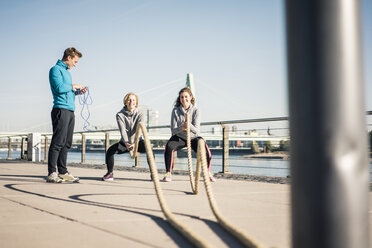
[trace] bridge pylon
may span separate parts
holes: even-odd
[[[194,97],[195,98],[196,98],[195,91],[194,77],[192,73],[188,73],[187,75],[186,82],[186,86],[189,87]]]

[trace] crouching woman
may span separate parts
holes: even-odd
[[[106,159],[107,172],[102,178],[103,181],[110,181],[114,180],[113,170],[114,166],[114,155],[126,153],[134,149],[135,141],[135,137],[138,124],[146,122],[145,116],[142,112],[138,110],[138,96],[133,93],[128,93],[124,98],[123,102],[124,106],[116,115],[117,122],[121,136],[120,141],[110,146],[106,153]],[[146,153],[145,143],[141,135],[138,146],[138,152],[142,153]]]
[[[173,164],[173,160],[174,152],[182,148],[187,146],[186,135],[186,130],[187,126],[186,119],[186,114],[189,113],[190,123],[190,129],[191,147],[194,152],[197,152],[198,140],[203,139],[200,135],[200,117],[198,108],[194,106],[195,102],[195,99],[191,91],[188,87],[184,87],[186,88],[181,89],[172,112],[171,121],[171,130],[172,136],[168,141],[165,148],[165,161],[166,173],[161,181],[165,182],[169,182],[172,180],[171,176]],[[208,165],[209,177],[212,182],[217,181],[210,172],[211,162],[211,153],[206,143],[205,144],[206,156]]]

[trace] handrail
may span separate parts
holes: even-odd
[[[199,124],[202,126],[215,125],[230,124],[249,123],[264,122],[283,121],[288,120],[288,117],[269,117],[267,118],[246,119],[236,120],[215,121],[209,122],[203,122]],[[94,133],[111,132],[118,131],[118,128],[112,128],[110,129],[91,130],[87,131],[79,131],[73,133],[75,134],[90,133]],[[157,126],[148,126],[145,128],[150,129],[157,129],[170,128],[170,125],[159,125]],[[27,136],[29,134],[27,133],[25,134],[20,134],[8,135],[0,136],[0,138],[3,137]],[[53,134],[51,133],[41,133],[42,136],[51,135]],[[372,111],[369,111],[371,114],[372,115]]]
[[[202,126],[214,125],[233,124],[252,123],[263,122],[284,121],[290,120],[289,119],[289,117],[268,117],[264,118],[247,119],[235,120],[216,121],[208,122],[203,122],[199,124]],[[118,131],[118,128],[114,128],[110,129],[91,130],[87,131],[80,131],[74,132],[74,134],[97,133],[111,132]],[[0,135],[0,138],[13,137],[25,137],[29,134],[27,133],[23,133],[25,134],[2,135]],[[157,126],[148,126],[145,128],[150,129],[157,129],[170,128],[170,125],[159,125]],[[42,136],[48,136],[52,135],[52,133],[41,133]],[[366,111],[365,114],[368,115],[372,115],[372,111]]]
[[[228,131],[226,125],[230,124],[245,123],[271,122],[276,121],[288,121],[290,117],[269,117],[265,118],[246,119],[236,120],[215,121],[209,122],[203,122],[200,124],[201,126],[216,125],[221,125],[223,128],[222,140],[224,145],[223,146],[223,154],[227,154],[226,157],[223,157],[222,166],[223,172],[228,172],[228,156],[229,144],[228,146],[229,139],[225,137],[225,131],[229,132]],[[110,129],[93,130],[87,131],[82,131],[74,132],[74,134],[78,134],[83,135],[91,133],[91,134],[96,133],[106,133],[106,143],[107,141],[107,134],[110,132],[116,132],[119,130],[116,128],[112,128]],[[8,134],[0,135],[0,139],[5,138],[12,139],[10,138],[16,137],[27,138],[29,133],[25,134],[19,133],[21,134]],[[170,128],[170,125],[161,125],[157,126],[147,126],[146,128],[147,130],[151,129],[155,129]],[[48,137],[52,136],[52,133],[40,133],[40,135],[45,137],[46,140]],[[85,154],[84,149],[82,152],[82,162],[84,162]],[[365,111],[366,115],[372,115],[372,111]],[[45,145],[45,154],[47,154],[47,148]],[[7,142],[11,144],[11,139]],[[274,136],[278,138],[280,136]],[[10,159],[10,156],[7,157]]]

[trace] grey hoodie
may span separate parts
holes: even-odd
[[[133,112],[128,111],[127,106],[123,107],[121,111],[117,113],[116,117],[118,125],[121,135],[121,143],[127,143],[134,144],[134,140],[138,123],[142,122],[146,123],[145,115],[136,108]]]
[[[186,131],[182,131],[182,126],[185,121],[185,115],[188,111],[190,119],[190,133],[191,139],[195,138],[199,136],[200,136],[200,117],[199,110],[194,105],[190,105],[189,109],[185,111],[181,104],[179,107],[174,107],[171,118],[171,129],[172,135],[176,135],[182,138],[186,139]]]

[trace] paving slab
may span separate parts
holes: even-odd
[[[45,164],[22,162],[0,162],[0,247],[105,247],[193,247],[190,243],[165,221],[156,197],[154,186],[148,173],[131,171],[115,171],[115,181],[111,182],[99,181],[106,170],[100,169],[69,167],[71,173],[81,178],[80,183],[71,183],[53,184],[45,182],[47,168]],[[230,222],[256,240],[265,247],[290,247],[290,216],[289,185],[226,179],[219,178],[212,186],[216,201],[221,212]],[[161,184],[168,206],[178,220],[187,226],[214,247],[241,247],[243,246],[217,223],[209,205],[203,182],[200,182],[200,194],[192,195],[188,175],[173,175],[173,182]]]

